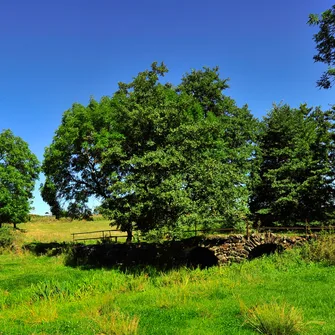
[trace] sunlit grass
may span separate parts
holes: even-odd
[[[110,221],[106,220],[89,221],[69,220],[64,219],[56,220],[51,217],[34,218],[32,221],[18,225],[18,227],[21,231],[20,238],[23,243],[27,243],[36,241],[41,242],[51,242],[55,241],[60,242],[71,242],[73,239],[72,233],[89,232],[94,231],[116,229],[116,227],[112,227],[109,225]],[[115,235],[122,234],[115,231]],[[81,237],[89,237],[89,235],[84,235]],[[96,234],[96,236],[100,235],[102,234]]]
[[[335,268],[324,262],[314,262],[298,249],[281,254],[223,267],[215,267],[202,270],[198,269],[192,270],[185,268],[163,272],[151,267],[124,270],[116,269],[96,269],[86,270],[64,266],[65,255],[55,257],[35,256],[24,249],[15,248],[0,255],[0,334],[12,335],[51,334],[91,335],[102,334],[172,334],[207,334],[251,335],[257,333],[245,323],[245,313],[241,312],[240,301],[249,306],[250,316],[266,316],[271,326],[275,323],[277,312],[282,314],[282,325],[292,317],[298,325],[307,324],[303,334],[335,334],[334,312],[335,308]],[[54,220],[47,218],[20,225],[21,230],[15,232],[18,245],[32,241],[51,242],[71,241],[71,232],[77,232],[110,229],[108,220],[101,220],[93,222]]]
[[[304,334],[335,334],[334,314],[335,306],[335,268],[303,261],[297,252],[290,252],[279,255],[224,267],[215,267],[203,270],[183,268],[166,272],[160,272],[153,268],[147,268],[123,272],[117,269],[108,270],[104,269],[88,270],[63,266],[63,256],[58,257],[34,256],[28,253],[17,254],[13,253],[0,255],[0,333],[9,334],[78,334],[174,334],[238,334],[243,335],[256,334],[246,323],[240,308],[240,300],[248,306],[271,306],[277,302],[282,307],[281,301],[288,304],[282,319],[293,310],[298,312],[304,317],[302,322],[310,324]]]
[[[251,308],[242,307],[242,311],[245,316],[245,323],[262,335],[298,335],[305,331],[307,325],[304,321],[302,312],[298,309],[285,303],[272,302],[254,306]]]

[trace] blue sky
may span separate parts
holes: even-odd
[[[306,24],[309,13],[319,13],[331,7],[334,2],[323,0],[216,0],[198,1],[122,0],[2,0],[0,4],[0,131],[8,128],[28,142],[31,150],[42,160],[45,146],[50,145],[54,132],[60,124],[62,114],[75,102],[87,104],[91,95],[98,100],[105,95],[113,95],[119,81],[129,82],[138,72],[148,68],[153,61],[164,61],[170,70],[166,80],[178,85],[182,75],[194,68],[219,65],[221,76],[230,79],[230,89],[224,93],[233,97],[239,105],[247,103],[253,114],[260,118],[270,110],[273,103],[283,102],[295,106],[304,103],[325,108],[333,102],[334,91],[318,90],[315,83],[325,68],[322,64],[315,64],[312,58],[315,53],[315,46],[312,37],[316,30]],[[41,199],[36,188],[34,205],[36,213],[42,214],[50,209]]]

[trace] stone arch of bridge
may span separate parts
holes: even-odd
[[[255,258],[261,257],[265,255],[270,255],[276,252],[282,252],[286,249],[287,245],[287,240],[285,237],[277,236],[273,234],[265,234],[263,235],[252,235],[245,243],[244,248],[247,252],[247,259],[251,260]]]
[[[284,247],[280,244],[272,243],[264,243],[255,247],[249,251],[248,256],[248,260],[250,260],[264,256],[270,255],[276,253],[274,252],[278,252],[279,253],[284,251]]]
[[[218,265],[233,262],[239,262],[248,259],[252,259],[266,254],[270,254],[276,251],[280,252],[288,248],[290,248],[296,245],[300,245],[308,241],[310,238],[299,236],[291,237],[276,235],[272,233],[267,233],[263,234],[252,234],[251,236],[239,235],[234,235],[223,237],[212,237],[201,241],[201,245],[205,246],[214,252],[214,254],[218,259]]]

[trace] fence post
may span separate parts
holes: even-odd
[[[249,242],[250,238],[250,233],[249,226],[249,222],[246,218],[247,230],[247,239]]]

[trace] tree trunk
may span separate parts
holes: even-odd
[[[127,236],[126,243],[131,243],[132,241],[132,237],[133,237],[132,233],[132,229],[128,229],[127,232]]]

